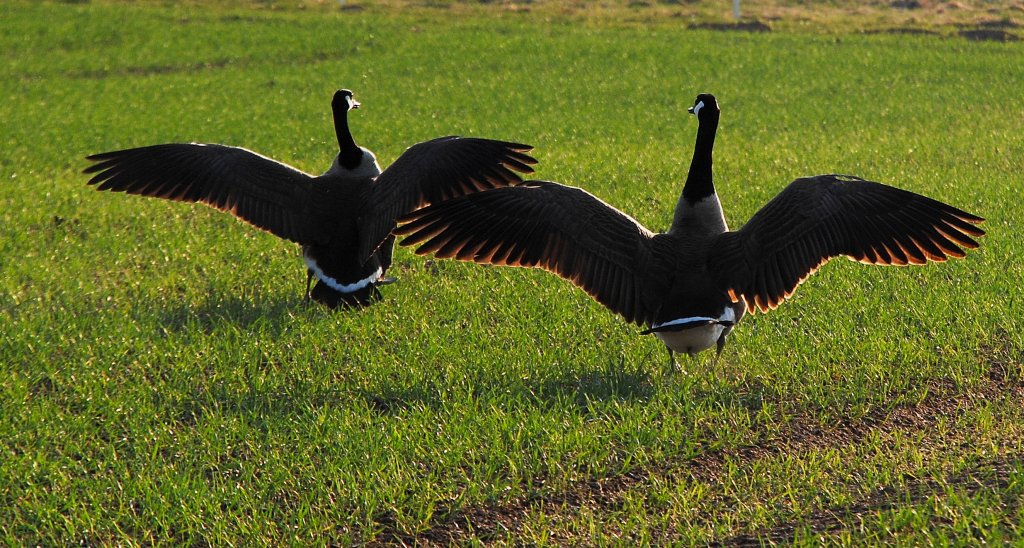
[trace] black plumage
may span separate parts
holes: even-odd
[[[317,278],[317,285],[307,295],[328,306],[369,304],[379,293],[376,286],[389,281],[384,276],[391,263],[394,238],[390,236],[397,217],[431,202],[522,182],[517,172],[530,173],[535,160],[525,153],[532,147],[518,143],[448,136],[412,145],[382,173],[372,152],[355,144],[348,126],[348,111],[359,106],[348,89],[337,91],[332,102],[339,152],[331,168],[321,176],[314,176],[243,148],[216,144],[182,143],[156,145],[96,154],[86,157],[95,163],[84,170],[97,189],[189,202],[200,202],[233,214],[254,226],[301,245],[309,280]]]
[[[656,334],[673,351],[695,354],[715,344],[720,354],[729,333],[745,312],[772,310],[793,293],[798,285],[831,257],[844,256],[864,263],[890,265],[919,264],[964,256],[963,248],[974,248],[984,231],[974,226],[984,220],[950,205],[910,192],[848,175],[822,175],[795,180],[751,218],[739,231],[729,231],[713,184],[712,150],[720,112],[714,96],[701,94],[690,111],[699,121],[693,161],[669,231],[656,235],[625,214],[581,189],[543,181],[528,181],[518,186],[491,190],[438,203],[404,216],[394,234],[406,236],[401,245],[418,245],[417,253],[481,263],[543,268],[571,281],[612,311]]]

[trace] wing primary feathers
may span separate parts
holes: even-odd
[[[406,236],[400,244],[418,246],[416,252],[489,264],[540,268],[555,273],[580,287],[600,303],[631,321],[652,316],[651,310],[660,303],[657,296],[644,293],[638,272],[646,272],[651,261],[651,234],[634,220],[582,190],[542,181],[527,181],[520,185],[489,190],[430,205],[401,219],[403,223],[394,233]]]
[[[978,247],[977,237],[985,234],[977,225],[983,218],[930,198],[907,191],[852,177],[828,175],[797,179],[761,209],[738,231],[721,235],[709,264],[711,274],[722,279],[733,297],[746,297],[749,310],[774,308],[790,295],[803,280],[832,257],[843,255],[860,262],[881,265],[915,265],[965,256],[964,248]]]
[[[909,225],[905,220],[898,217],[891,218],[891,224],[894,229],[894,236],[898,245],[907,258],[909,263],[915,265],[924,265],[927,261],[927,257],[914,239],[913,234],[920,232],[914,227]]]
[[[461,196],[470,195],[483,191],[520,184],[522,180],[516,171],[527,173],[534,171],[529,166],[537,161],[523,152],[533,149],[529,145],[475,138],[445,137],[413,145],[379,176],[362,199],[368,207],[359,221],[359,254],[367,258],[398,225],[412,219],[411,214],[426,205],[445,202]]]
[[[177,201],[200,202],[230,213],[251,224],[281,237],[302,243],[311,237],[305,232],[312,177],[300,171],[242,148],[219,145],[207,145],[192,143],[172,143],[94,154],[86,157],[95,164],[86,167],[83,171],[91,176],[87,184],[95,186],[99,191],[113,191]]]

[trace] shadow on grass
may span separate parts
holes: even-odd
[[[464,378],[453,379],[443,375],[427,379],[422,378],[383,382],[357,391],[355,396],[364,400],[369,408],[382,415],[400,414],[418,408],[427,408],[442,412],[450,403],[452,386],[470,385],[474,400],[490,405],[522,407],[534,406],[548,410],[573,412],[585,415],[607,413],[607,402],[648,402],[663,390],[677,391],[679,383],[685,384],[683,391],[694,404],[725,408],[740,408],[756,412],[773,396],[773,390],[756,381],[727,379],[715,374],[713,369],[698,364],[693,370],[666,371],[663,363],[641,359],[633,362],[622,356],[618,360],[610,359],[589,369],[563,369],[557,374],[541,374],[524,378],[496,376],[492,370],[482,371]],[[536,371],[556,370],[538,364]]]
[[[549,406],[563,406],[568,400],[584,411],[589,411],[594,403],[613,400],[626,401],[646,401],[656,392],[657,377],[652,375],[653,369],[642,363],[638,366],[627,364],[625,357],[620,357],[618,362],[609,359],[598,368],[577,374],[573,372],[554,377],[540,379],[531,386],[526,387],[539,403]]]
[[[493,369],[470,372],[464,377],[452,378],[444,374],[428,379],[419,378],[385,382],[357,391],[358,396],[364,399],[369,408],[382,415],[399,414],[415,408],[428,408],[441,411],[450,404],[452,386],[470,386],[470,399],[487,404],[505,407],[537,406],[548,409],[576,407],[588,414],[595,403],[611,401],[643,401],[649,399],[657,389],[654,379],[647,371],[624,367],[624,360],[617,364],[611,361],[595,370],[566,372],[557,376],[541,374],[527,377],[495,375]],[[544,372],[546,366],[538,365],[536,370]]]
[[[281,382],[245,381],[241,385],[212,387],[181,410],[183,422],[194,423],[201,414],[204,405],[245,415],[292,415],[305,409],[361,405],[381,416],[395,416],[419,410],[443,414],[457,401],[469,398],[488,406],[530,407],[588,415],[608,413],[608,402],[647,402],[665,390],[676,391],[681,383],[688,399],[714,407],[759,409],[766,396],[763,386],[751,387],[748,381],[723,379],[705,355],[698,360],[682,359],[679,363],[682,370],[670,370],[661,351],[639,356],[621,355],[570,367],[556,363],[532,363],[530,375],[503,375],[500,366],[458,368],[454,370],[390,367],[375,373],[367,382],[347,386],[343,380],[331,385],[322,378],[289,377],[285,387]],[[156,313],[162,330],[204,343],[223,335],[269,338],[285,336],[291,324],[309,314],[360,314],[358,310],[328,310],[297,295],[267,299],[265,295],[212,293],[201,303],[182,303]],[[248,375],[261,376],[261,371],[275,371],[269,375],[279,377],[288,365],[258,362],[236,365]],[[348,357],[323,355],[331,369],[363,368],[369,365],[346,362]]]
[[[315,303],[307,303],[302,297],[294,296],[283,298],[268,299],[246,295],[219,294],[212,294],[200,304],[184,303],[156,312],[160,326],[168,332],[175,333],[199,332],[208,336],[227,329],[248,330],[258,328],[264,336],[277,336],[298,316],[305,314],[307,310],[319,306]],[[351,312],[338,310],[342,314]]]

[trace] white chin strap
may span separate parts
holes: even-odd
[[[703,101],[699,101],[693,108],[693,114],[695,115],[699,115],[699,111],[704,107],[704,105]]]

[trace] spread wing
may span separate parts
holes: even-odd
[[[421,244],[416,253],[488,264],[542,268],[569,280],[608,308],[634,323],[652,323],[658,306],[657,292],[648,279],[653,254],[652,233],[630,217],[581,189],[543,181],[528,181],[520,186],[495,189],[437,203],[409,214],[400,220],[404,225],[395,230],[396,234],[408,236],[400,243],[404,246]]]
[[[94,154],[86,158],[96,163],[83,170],[87,174],[94,174],[88,183],[100,189],[188,202],[200,202],[231,213],[253,225],[281,237],[301,243],[315,239],[308,209],[315,200],[311,197],[313,176],[243,148],[212,144],[165,144]]]
[[[397,218],[428,204],[488,189],[518,184],[523,179],[515,172],[532,173],[536,160],[525,153],[533,148],[528,145],[485,139],[449,136],[419,143],[409,148],[370,185],[363,203],[366,208],[359,220],[360,230],[360,258],[368,258],[395,227]]]
[[[792,294],[801,282],[832,257],[843,256],[866,264],[887,265],[924,264],[929,261],[941,262],[950,257],[964,257],[963,248],[975,248],[979,245],[973,238],[984,235],[984,231],[976,227],[983,219],[936,200],[904,190],[850,176],[821,175],[796,180],[755,214],[739,231],[720,234],[712,247],[716,250],[709,261],[709,272],[724,282],[734,299],[745,297],[749,311],[773,309]]]

